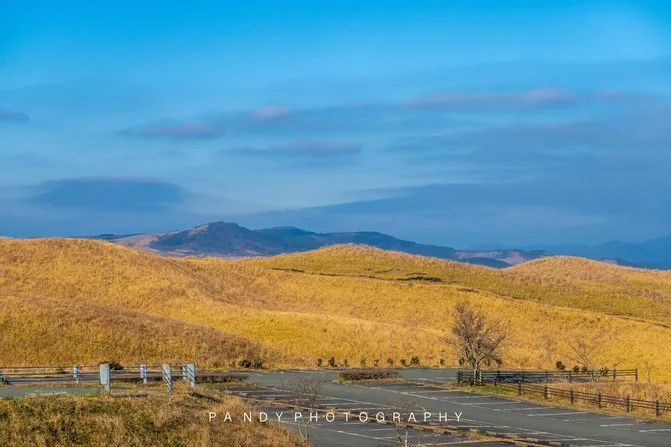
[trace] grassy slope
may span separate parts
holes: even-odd
[[[393,279],[425,278],[507,296],[521,298],[561,306],[565,306],[611,314],[629,316],[671,324],[671,272],[637,269],[616,266],[576,257],[554,257],[535,260],[502,270],[363,247],[345,246],[335,246],[316,251],[258,259],[251,262],[271,268],[299,270],[305,272]]]
[[[274,425],[256,422],[247,424],[241,420],[243,412],[248,410],[238,399],[228,398],[216,402],[192,396],[176,396],[155,395],[150,397],[108,396],[75,397],[71,396],[0,399],[0,444],[14,447],[43,446],[86,446],[101,445],[114,447],[139,446],[223,446],[252,447],[257,446],[278,447],[302,445],[287,431]],[[232,422],[208,422],[209,410],[223,416],[228,410],[233,418]]]
[[[551,367],[558,358],[569,364],[567,341],[573,333],[591,337],[598,326],[609,335],[599,361],[608,366],[635,366],[645,362],[653,364],[653,376],[671,382],[664,365],[671,359],[671,330],[667,328],[671,281],[668,273],[628,269],[571,258],[540,260],[503,271],[353,246],[331,247],[313,252],[250,260],[192,259],[168,259],[98,241],[48,240],[0,240],[0,298],[11,305],[1,307],[0,321],[14,321],[9,330],[0,332],[1,342],[15,339],[9,358],[2,350],[0,363],[12,362],[23,352],[39,353],[40,361],[78,361],[82,358],[109,358],[113,344],[98,343],[106,327],[125,335],[132,349],[118,348],[112,354],[121,361],[143,358],[160,361],[167,356],[192,358],[201,363],[223,362],[256,353],[277,366],[313,366],[316,358],[336,357],[356,366],[364,356],[370,365],[373,359],[421,357],[425,363],[437,364],[441,357],[453,365],[456,359],[446,339],[454,303],[464,299],[482,305],[485,311],[511,323],[511,340],[506,351],[507,367]],[[48,343],[33,334],[43,327],[52,328],[52,338],[69,332],[57,356],[44,348]],[[76,321],[82,313],[91,324],[76,326],[58,321]],[[168,347],[157,342],[172,333]],[[149,326],[143,332],[136,328],[138,321]],[[188,330],[195,335],[181,338],[180,332]],[[143,333],[144,342],[137,341],[137,333]]]

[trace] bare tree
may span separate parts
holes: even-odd
[[[300,374],[285,384],[283,384],[283,388],[289,392],[289,397],[292,403],[296,405],[298,411],[311,413],[317,409],[317,403],[320,397],[322,388],[326,382],[322,374]],[[303,443],[309,445],[312,425],[313,424],[309,413],[307,418],[303,417],[296,420],[299,435]]]
[[[550,333],[542,333],[540,337],[538,344],[539,355],[537,357],[537,369],[548,369],[548,365],[556,360],[557,344],[556,334]]]
[[[655,369],[655,365],[649,358],[645,358],[642,362],[643,369],[645,372],[646,379],[648,384],[652,383],[651,379],[652,377],[653,370]]]
[[[454,322],[451,331],[460,356],[460,363],[466,363],[471,367],[475,378],[482,365],[490,366],[494,364],[498,365],[502,364],[502,347],[508,336],[504,326],[499,320],[488,320],[480,308],[471,306],[464,301],[456,305],[454,316]]]
[[[392,424],[395,434],[395,441],[402,447],[411,447],[423,445],[422,432],[418,429],[413,439],[409,438],[408,427],[408,420],[411,413],[420,414],[425,410],[418,406],[416,402],[406,395],[401,395],[398,399],[387,403],[392,412]],[[399,418],[394,418],[395,414]]]
[[[598,381],[599,377],[598,366],[596,362],[596,358],[603,349],[605,343],[607,338],[607,333],[603,330],[597,330],[596,332],[586,337],[581,331],[576,332],[574,336],[570,339],[568,343],[571,359],[579,364],[586,371],[590,372],[594,381]]]

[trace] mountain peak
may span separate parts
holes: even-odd
[[[283,253],[302,252],[342,244],[350,244],[450,260],[456,260],[474,264],[481,264],[493,267],[504,267],[543,255],[545,253],[529,253],[517,250],[513,251],[502,250],[495,253],[474,253],[458,251],[451,247],[416,243],[376,231],[318,233],[291,226],[281,226],[257,230],[251,230],[236,223],[217,221],[197,226],[191,229],[153,235],[137,235],[127,238],[120,238],[115,241],[122,244],[150,250],[167,255],[182,256],[211,256],[236,257],[269,256]]]

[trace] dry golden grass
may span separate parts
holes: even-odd
[[[251,423],[242,421],[243,412],[250,411],[236,398],[224,398],[218,402],[185,395],[165,396],[153,395],[146,397],[114,396],[101,396],[77,397],[71,396],[0,399],[0,446],[22,447],[47,446],[108,446],[113,447],[148,446],[225,446],[254,447],[258,446],[279,447],[302,445],[291,433],[275,425],[261,423],[257,420]],[[221,415],[228,411],[233,418],[231,422],[208,421],[208,411],[216,412]]]
[[[671,324],[671,272],[628,268],[575,257],[555,257],[539,259],[501,270],[361,246],[342,245],[329,247],[316,251],[250,260],[247,262],[272,268],[341,276],[353,276],[405,280],[413,278],[438,281],[515,298],[526,299],[551,304],[657,321]]]
[[[442,358],[451,366],[458,361],[447,338],[455,303],[465,300],[480,306],[490,317],[503,319],[510,326],[510,340],[505,349],[505,367],[552,368],[557,360],[573,366],[568,343],[573,337],[605,338],[595,361],[610,368],[647,366],[654,381],[671,382],[671,329],[667,326],[671,285],[669,273],[622,268],[575,258],[556,258],[536,261],[503,271],[363,247],[337,246],[306,253],[242,260],[166,258],[100,241],[51,239],[31,240],[0,240],[0,323],[0,342],[12,349],[0,351],[0,363],[42,363],[82,362],[114,358],[121,362],[180,360],[192,359],[203,365],[224,364],[245,357],[261,355],[269,366],[315,366],[317,357],[325,360],[332,356],[356,366],[363,357],[370,366],[376,358],[385,366],[388,356],[397,362],[419,355],[423,364],[437,365]],[[53,340],[62,342],[56,349]]]

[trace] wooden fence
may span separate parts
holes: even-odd
[[[459,370],[457,373],[457,382],[482,383],[516,383],[520,382],[527,383],[574,382],[602,381],[606,380],[617,381],[624,381],[629,380],[638,381],[638,369],[601,369],[603,370],[585,371],[535,371],[513,370],[482,370],[475,372],[472,370]]]
[[[607,405],[624,408],[626,412],[630,412],[636,409],[646,409],[655,411],[656,416],[660,416],[664,412],[671,411],[671,403],[663,403],[658,400],[654,401],[638,399],[632,399],[630,396],[620,397],[605,395],[598,393],[589,393],[581,391],[576,391],[572,389],[564,389],[552,387],[545,385],[518,382],[517,384],[509,383],[500,383],[496,386],[500,386],[516,390],[518,395],[531,394],[541,395],[546,399],[553,397],[561,398],[569,400],[571,404],[582,402],[591,403],[600,408]]]

